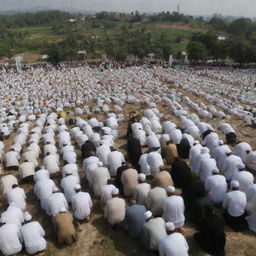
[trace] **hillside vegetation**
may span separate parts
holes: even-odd
[[[154,53],[155,58],[167,60],[171,53],[174,57],[179,57],[182,51],[187,51],[191,60],[196,62],[208,59],[223,60],[229,57],[239,62],[256,62],[256,25],[252,20],[243,18],[230,22],[219,16],[215,16],[207,22],[202,18],[195,18],[174,12],[165,12],[153,15],[143,15],[137,12],[129,14],[103,12],[93,15],[72,14],[58,11],[44,11],[36,13],[27,13],[12,15],[0,15],[0,57],[10,57],[22,53],[28,56],[28,61],[34,61],[42,54],[47,54],[52,62],[77,60],[86,57],[76,54],[80,51],[87,52],[86,59],[100,59],[104,53],[112,60],[123,61],[129,56],[133,56],[139,59],[146,57],[149,53]],[[218,40],[218,35],[224,35],[227,39],[223,41]]]

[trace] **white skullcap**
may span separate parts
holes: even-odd
[[[52,190],[54,192],[60,191],[59,190],[59,188],[55,186],[54,186]]]
[[[201,152],[202,154],[209,153],[209,149],[207,147],[203,147],[201,150]]]
[[[0,219],[0,223],[4,224],[5,222],[6,224],[6,218],[5,217],[1,217]]]
[[[238,181],[236,180],[232,180],[230,184],[231,188],[239,188],[240,185]]]
[[[146,180],[146,175],[142,173],[140,173],[139,176],[139,181],[143,182],[144,181]]]
[[[170,186],[167,187],[167,192],[170,193],[174,193],[176,191],[175,188],[176,187]]]
[[[195,140],[194,143],[195,144],[200,144],[199,140]]]
[[[224,141],[223,140],[219,140],[219,144],[218,142],[219,145],[224,145]]]
[[[118,195],[119,193],[119,189],[118,188],[114,188],[111,193],[112,197],[114,195]]]
[[[144,216],[145,220],[146,220],[152,217],[152,212],[150,211],[146,211],[144,214]]]
[[[66,208],[65,207],[61,207],[59,211],[60,213],[63,212],[67,212]]]
[[[165,225],[166,230],[169,231],[174,231],[175,230],[175,226],[174,223],[170,222],[167,222]]]
[[[220,172],[219,171],[218,169],[213,169],[212,172],[212,174],[216,174]]]
[[[76,184],[74,187],[75,190],[77,190],[81,189],[81,185],[80,184]]]
[[[30,221],[32,218],[33,217],[29,214],[30,213],[26,211],[24,214],[24,217],[25,221]]]
[[[45,166],[43,165],[42,164],[40,168],[42,169],[45,169]]]

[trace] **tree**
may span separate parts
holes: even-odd
[[[188,56],[192,63],[197,63],[198,61],[202,61],[206,59],[207,55],[207,51],[205,47],[202,43],[192,41],[188,44],[187,48]]]

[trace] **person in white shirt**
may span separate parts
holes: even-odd
[[[205,161],[209,160],[210,158],[209,149],[206,147],[202,147],[201,150],[201,154],[196,156],[195,161],[195,163],[192,170],[194,173],[198,175],[201,167],[202,162]]]
[[[37,156],[35,151],[25,151],[27,152],[23,153],[22,157],[23,161],[33,162],[35,167],[35,168],[39,166],[38,165]]]
[[[246,210],[246,195],[243,191],[239,191],[239,182],[235,180],[232,180],[230,184],[231,188],[231,191],[226,194],[223,201],[223,207],[225,210],[223,217],[227,224],[228,225],[237,232],[241,231],[247,228],[247,223],[245,219],[246,215],[247,215]]]
[[[120,152],[114,149],[112,149],[110,153],[108,155],[108,162],[109,170],[111,177],[117,176],[116,175],[117,169],[121,166],[124,161],[125,163],[125,159],[123,153]]]
[[[56,155],[51,154],[48,152],[43,161],[43,163],[46,169],[49,171],[50,175],[57,173],[60,171],[59,162],[58,157],[57,159]]]
[[[0,226],[1,224],[0,231],[0,249],[1,253],[5,256],[14,255],[22,250],[22,243],[21,245],[22,239],[20,231],[20,227],[17,224],[13,223],[6,224],[6,222],[4,218],[1,218],[0,221]]]
[[[63,154],[63,160],[65,164],[70,164],[74,163],[72,164],[76,163],[77,159],[77,156],[75,152],[73,151],[65,151]]]
[[[133,195],[133,200],[135,200],[136,204],[142,205],[146,206],[146,200],[148,192],[151,190],[151,185],[145,182],[146,178],[146,175],[142,173],[140,173],[138,177],[138,181],[139,183],[135,188]]]
[[[44,239],[45,233],[44,229],[42,227],[39,222],[35,221],[32,221],[32,217],[29,213],[25,213],[25,223],[21,228],[20,232],[22,237],[22,240],[25,246],[26,252],[31,255],[32,254],[42,253],[46,248],[47,244],[46,240]]]
[[[212,175],[212,170],[218,169],[216,163],[215,159],[213,158],[204,158],[200,160],[202,161],[201,162],[199,172],[200,179],[204,184],[208,177]]]
[[[46,212],[47,208],[47,199],[51,196],[53,192],[52,192],[56,185],[55,185],[54,181],[48,178],[47,180],[46,178],[37,181],[34,187],[34,192],[38,199],[40,200],[41,206]]]
[[[252,150],[251,146],[248,143],[244,142],[238,142],[235,146],[234,154],[240,157],[245,164],[245,161],[247,154],[251,152]]]
[[[175,129],[173,130],[169,133],[170,140],[174,143],[172,144],[180,144],[180,142],[182,139],[182,134],[181,130],[177,129]]]
[[[19,168],[19,154],[14,150],[16,149],[10,149],[10,151],[6,153],[4,157],[5,169],[8,170],[18,170]]]
[[[47,202],[47,209],[46,213],[50,216],[55,216],[60,213],[60,209],[63,208],[65,208],[68,213],[69,208],[68,203],[63,193],[56,187],[53,188],[53,193],[52,195],[48,197]]]
[[[9,190],[11,190],[13,185],[18,184],[18,181],[16,177],[12,175],[6,175],[2,177],[1,176],[0,183],[1,192],[4,196]]]
[[[145,174],[147,176],[151,174],[150,171],[150,165],[148,164],[147,157],[148,157],[148,153],[143,153],[145,154],[142,154],[139,160],[139,162],[141,173]]]
[[[147,158],[148,165],[150,166],[150,171],[151,175],[155,176],[153,175],[157,173],[158,173],[160,169],[160,167],[164,166],[163,160],[161,155],[156,151],[152,151],[148,153]]]
[[[217,146],[212,154],[216,161],[218,169],[222,172],[224,165],[225,158],[232,152],[229,147],[230,146],[222,144],[225,143],[221,140],[220,142],[219,140],[219,146]]]
[[[6,211],[5,211],[1,214],[1,218],[3,218],[5,219],[5,223],[14,223],[21,227],[21,226],[24,221],[24,213],[20,208],[16,206],[14,202],[12,202],[8,207]]]
[[[153,218],[152,212],[150,211],[148,211],[144,213],[144,217],[146,222],[143,226],[143,236],[142,240],[145,246],[149,249],[154,251],[158,251],[159,245],[159,244],[163,238],[164,239],[167,235],[165,227],[165,222],[161,217]]]
[[[254,181],[254,176],[249,172],[245,170],[247,169],[239,169],[239,172],[238,172],[231,178],[238,181],[240,185],[239,190],[245,193],[247,193],[247,190],[253,185]]]
[[[33,162],[28,162],[28,160],[24,160],[24,161],[19,167],[19,173],[21,178],[23,182],[29,182],[33,181],[33,177],[35,173],[35,166]]]
[[[55,145],[51,144],[50,143],[49,141],[44,147],[44,154],[46,157],[47,153],[49,153],[53,155],[57,154],[57,147]]]
[[[233,155],[231,155],[231,153],[226,155],[228,156],[224,159],[223,164],[222,172],[225,177],[227,181],[231,181],[233,176],[237,173],[238,173],[240,169],[244,169],[245,167],[245,165],[243,163],[241,158],[237,156]]]
[[[110,178],[107,182],[108,184],[103,186],[101,190],[101,199],[100,204],[103,209],[104,209],[104,207],[108,200],[110,200],[112,197],[112,191],[117,188],[112,184],[112,180]]]
[[[90,216],[92,205],[92,201],[89,193],[83,192],[82,192],[80,184],[76,184],[74,188],[76,193],[71,197],[71,202],[73,211],[76,218],[78,220],[84,222],[82,221],[88,222],[90,218]]]
[[[208,193],[208,196],[212,203],[214,204],[218,204],[222,203],[227,191],[227,183],[225,178],[223,175],[219,175],[219,170],[217,169],[213,169],[212,172],[212,176],[210,176],[206,179],[205,184],[205,189]]]
[[[108,162],[108,156],[111,151],[109,146],[104,144],[103,144],[96,149],[96,154],[99,159],[104,165],[105,166],[107,166]]]
[[[250,171],[255,175],[256,173],[256,151],[251,151],[253,152],[250,152],[246,155],[245,160],[245,164]]]
[[[66,174],[66,177],[62,178],[61,182],[61,186],[64,191],[65,196],[68,202],[71,202],[71,199],[74,194],[75,194],[75,190],[74,189],[75,185],[79,184],[79,181],[76,176],[72,175],[72,173],[70,172]]]
[[[49,171],[44,168],[46,167],[42,166],[41,167],[41,168],[35,172],[34,176],[33,178],[35,183],[40,180],[47,179],[51,178],[50,177]]]
[[[26,207],[26,196],[24,190],[25,189],[20,188],[18,184],[15,184],[11,187],[13,188],[6,193],[6,198],[9,205],[13,202],[18,207],[23,211],[25,211]]]
[[[165,225],[167,236],[159,242],[159,256],[188,256],[189,247],[187,242],[184,236],[180,233],[179,233],[175,227],[174,223],[168,221]]]
[[[163,216],[162,214],[163,219],[167,222],[173,222],[175,226],[175,228],[181,228],[184,226],[185,218],[184,214],[185,210],[185,207],[183,199],[181,196],[175,195],[175,189],[173,186],[169,186],[167,189],[167,195],[168,197],[164,200],[163,209]]]

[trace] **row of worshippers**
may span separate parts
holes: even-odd
[[[13,255],[21,251],[24,245],[25,250],[29,254],[36,254],[42,252],[46,249],[47,243],[44,238],[45,232],[39,222],[33,221],[32,217],[26,210],[26,195],[23,189],[19,186],[18,181],[16,177],[12,175],[6,175],[1,178],[1,190],[2,194],[6,199],[9,206],[7,208],[1,215],[0,222],[0,250],[3,255]]]
[[[168,80],[176,81],[174,85],[178,87],[181,87],[187,91],[196,95],[200,95],[207,101],[208,105],[194,103],[188,96],[185,96],[184,99],[194,110],[198,111],[198,114],[203,117],[207,117],[211,118],[211,116],[220,118],[224,118],[231,119],[230,115],[234,115],[235,118],[244,119],[247,124],[251,125],[255,119],[252,111],[248,111],[248,108],[245,108],[238,103],[226,98],[229,97],[233,94],[232,90],[227,90],[227,85],[216,81],[210,80],[206,77],[198,79],[197,74],[193,72],[184,73],[184,70],[180,71],[175,70],[175,75],[160,69],[158,69],[158,72],[161,73],[161,76]],[[250,94],[244,96],[244,90],[236,90],[240,92],[237,95],[239,96],[238,100],[239,102],[243,96],[243,102],[247,102],[250,97]],[[216,106],[222,109],[223,111],[217,111]],[[250,100],[250,104],[252,104],[253,100]],[[207,85],[207,84],[211,83],[211,86]],[[222,95],[226,95],[224,99]],[[229,114],[225,114],[224,111],[228,113]],[[177,80],[177,76],[180,78]]]

